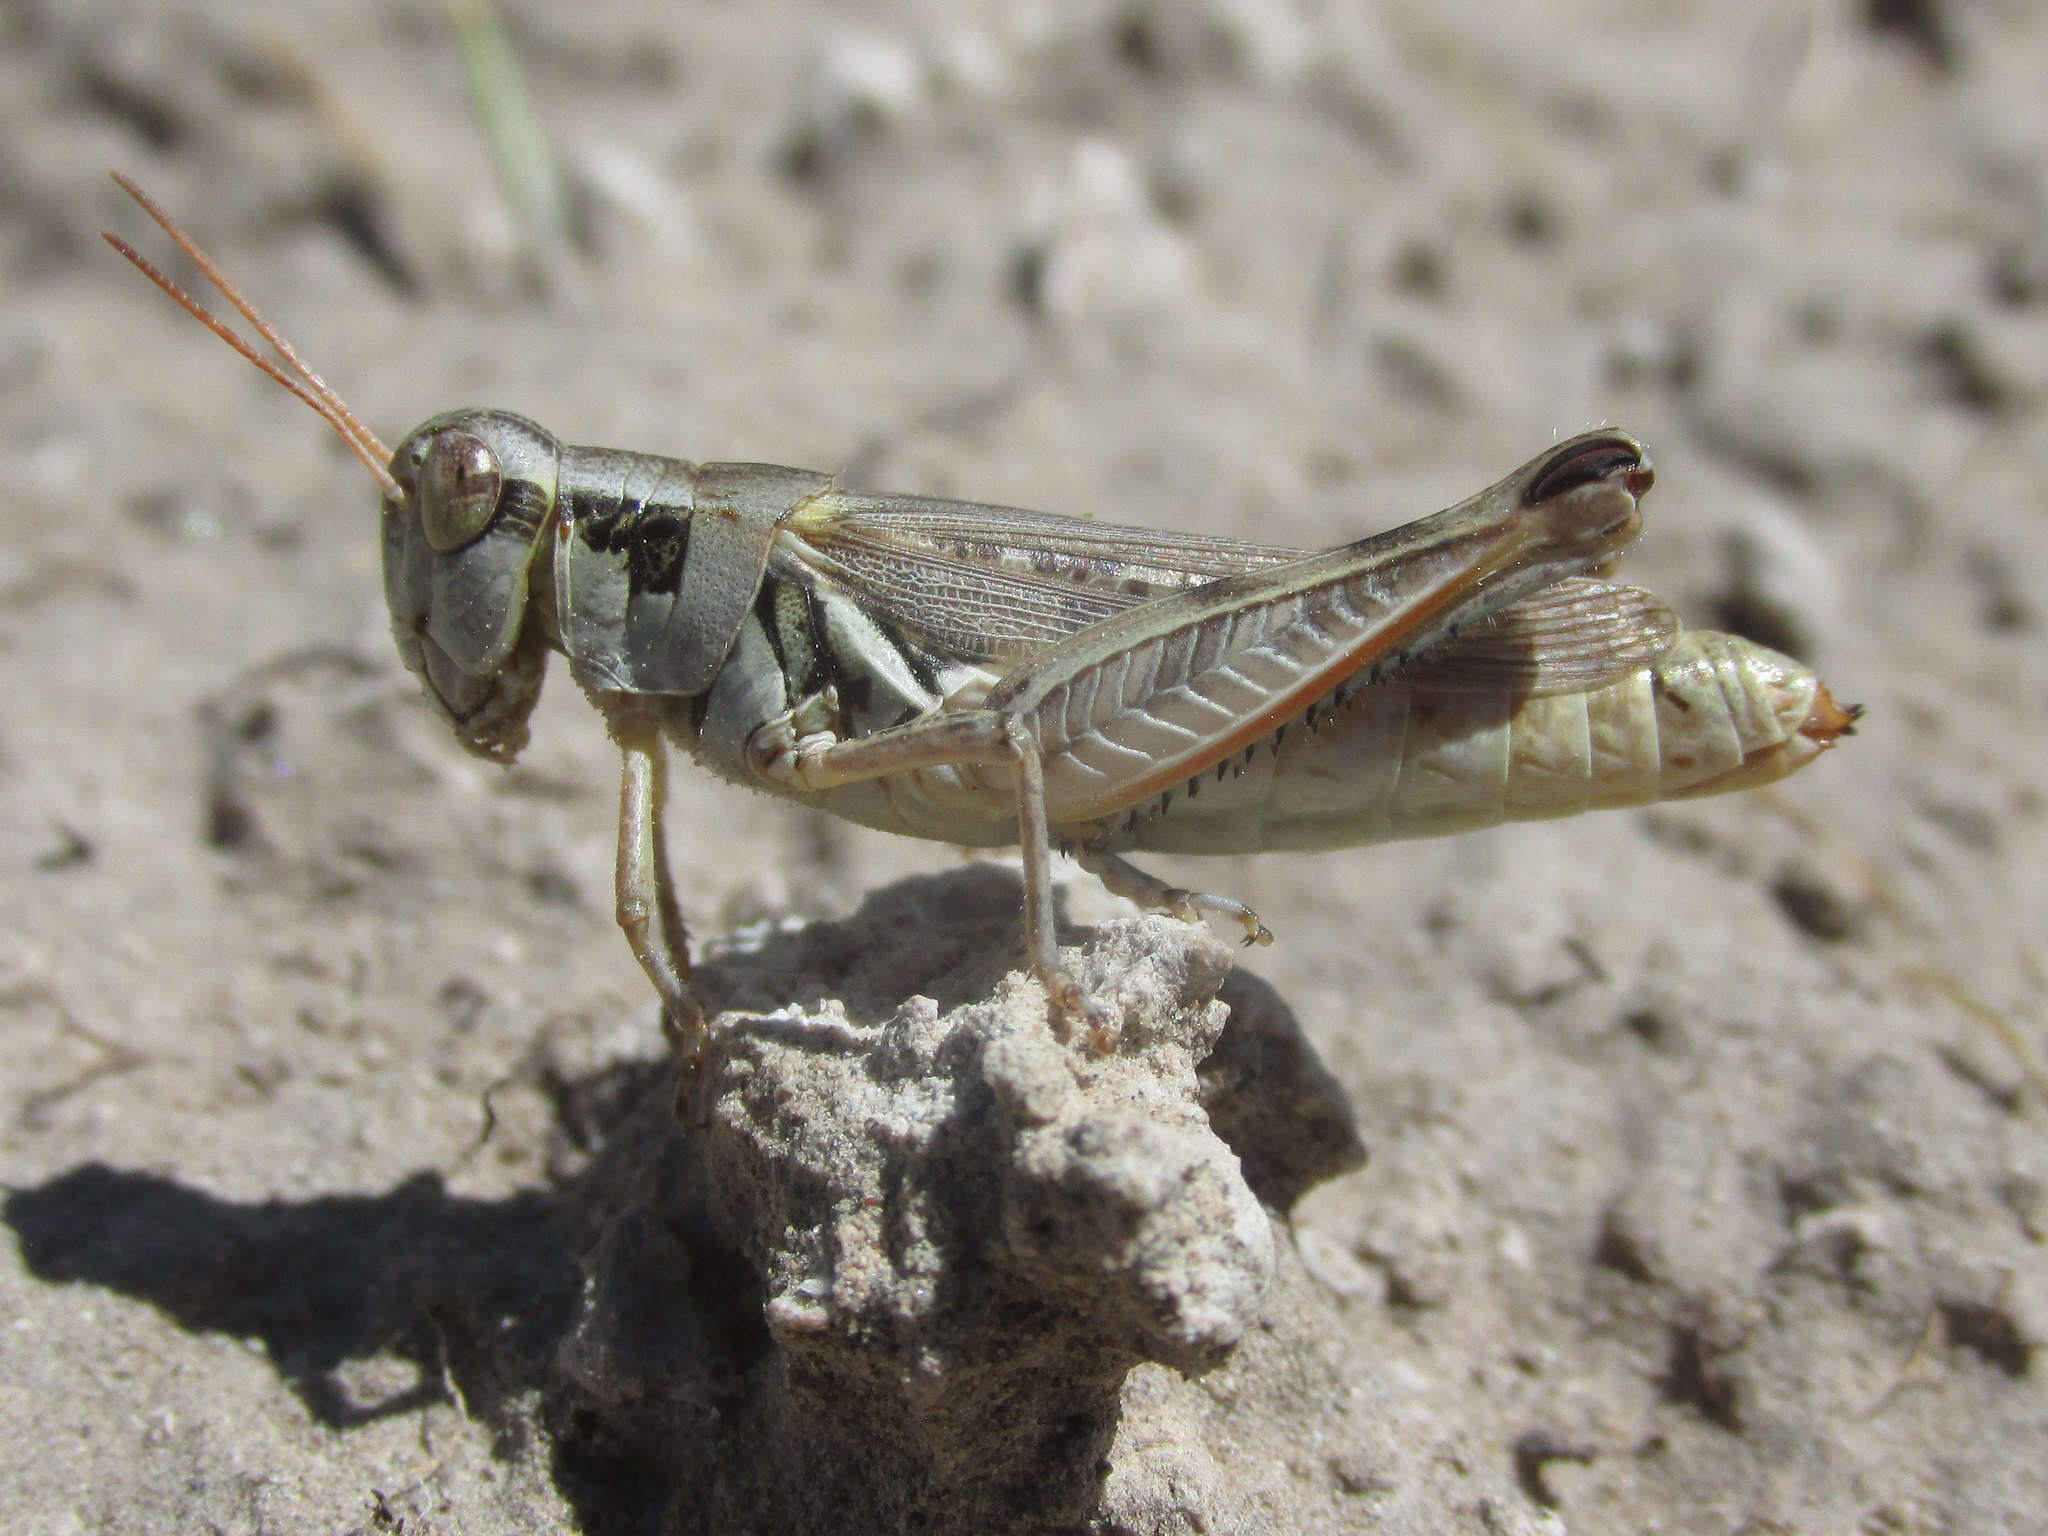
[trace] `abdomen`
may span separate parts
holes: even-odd
[[[1355,690],[1343,704],[1319,711],[1312,727],[1304,719],[1168,795],[1099,825],[1092,840],[1107,849],[1210,853],[1338,847],[1432,835],[1748,787],[1784,777],[1826,749],[1854,720],[1804,665],[1736,636],[1683,630],[1656,662],[1596,689],[1542,696],[1415,687],[1396,680]]]

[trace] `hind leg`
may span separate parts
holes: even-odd
[[[1133,901],[1146,910],[1165,911],[1185,921],[1196,922],[1205,911],[1234,920],[1244,929],[1244,944],[1270,944],[1274,937],[1250,907],[1229,898],[1185,889],[1169,885],[1116,855],[1083,849],[1075,853],[1078,864],[1096,876],[1111,893]]]

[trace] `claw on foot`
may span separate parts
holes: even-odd
[[[1166,892],[1165,901],[1170,914],[1183,921],[1193,923],[1202,921],[1206,912],[1234,920],[1244,929],[1244,945],[1270,945],[1275,937],[1253,910],[1241,903],[1228,898],[1174,888]]]
[[[1121,1033],[1120,1021],[1110,1007],[1099,999],[1090,997],[1084,1001],[1084,1014],[1087,1030],[1087,1041],[1090,1048],[1097,1055],[1106,1056],[1114,1053],[1120,1041]]]
[[[664,1031],[670,1042],[672,1056],[679,1068],[674,1103],[674,1113],[685,1125],[701,1125],[709,1122],[710,1106],[705,1094],[711,1028],[699,1012],[691,1021],[679,1020],[666,1008],[663,1014]]]
[[[707,1049],[710,1033],[710,1022],[693,995],[685,999],[687,1007],[670,1004],[662,1008],[662,1028],[673,1055],[687,1066],[692,1065],[700,1069]]]
[[[1089,995],[1063,969],[1041,978],[1047,994],[1049,1018],[1056,1038],[1068,1040],[1076,1023],[1082,1027],[1089,1047],[1098,1054],[1109,1054],[1115,1049],[1121,1033],[1119,1020],[1115,1010],[1103,1000]]]
[[[1079,985],[1063,970],[1056,970],[1040,978],[1046,992],[1050,1019],[1056,1036],[1065,1039],[1073,1022],[1087,1018],[1088,1000]]]

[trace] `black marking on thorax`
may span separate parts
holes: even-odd
[[[918,684],[930,694],[939,695],[942,691],[938,671],[931,657],[923,648],[908,640],[897,626],[885,620],[877,619],[877,624],[889,641],[903,657]]]
[[[627,569],[632,592],[676,593],[688,550],[689,513],[666,503],[640,500],[606,491],[573,491],[568,498],[568,518],[577,537],[594,553],[623,556]]]
[[[941,693],[937,670],[930,656],[896,626],[861,606],[852,595],[833,586],[829,596],[815,582],[789,583],[794,595],[776,595],[765,590],[778,584],[771,577],[756,608],[783,658],[785,674],[795,684],[799,677],[798,648],[800,643],[809,657],[809,668],[803,672],[803,690],[832,686],[843,713],[851,723],[868,714],[874,704],[875,667],[858,654],[842,655],[826,612],[827,601],[845,602],[874,633],[877,642],[890,648],[903,663],[920,689],[936,699]],[[917,716],[919,710],[910,707],[897,719],[883,724],[900,724]]]

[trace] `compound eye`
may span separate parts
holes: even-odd
[[[450,552],[473,541],[485,531],[495,514],[504,482],[497,456],[482,439],[466,431],[451,429],[436,433],[427,449],[418,477],[420,513],[427,542],[437,552]]]

